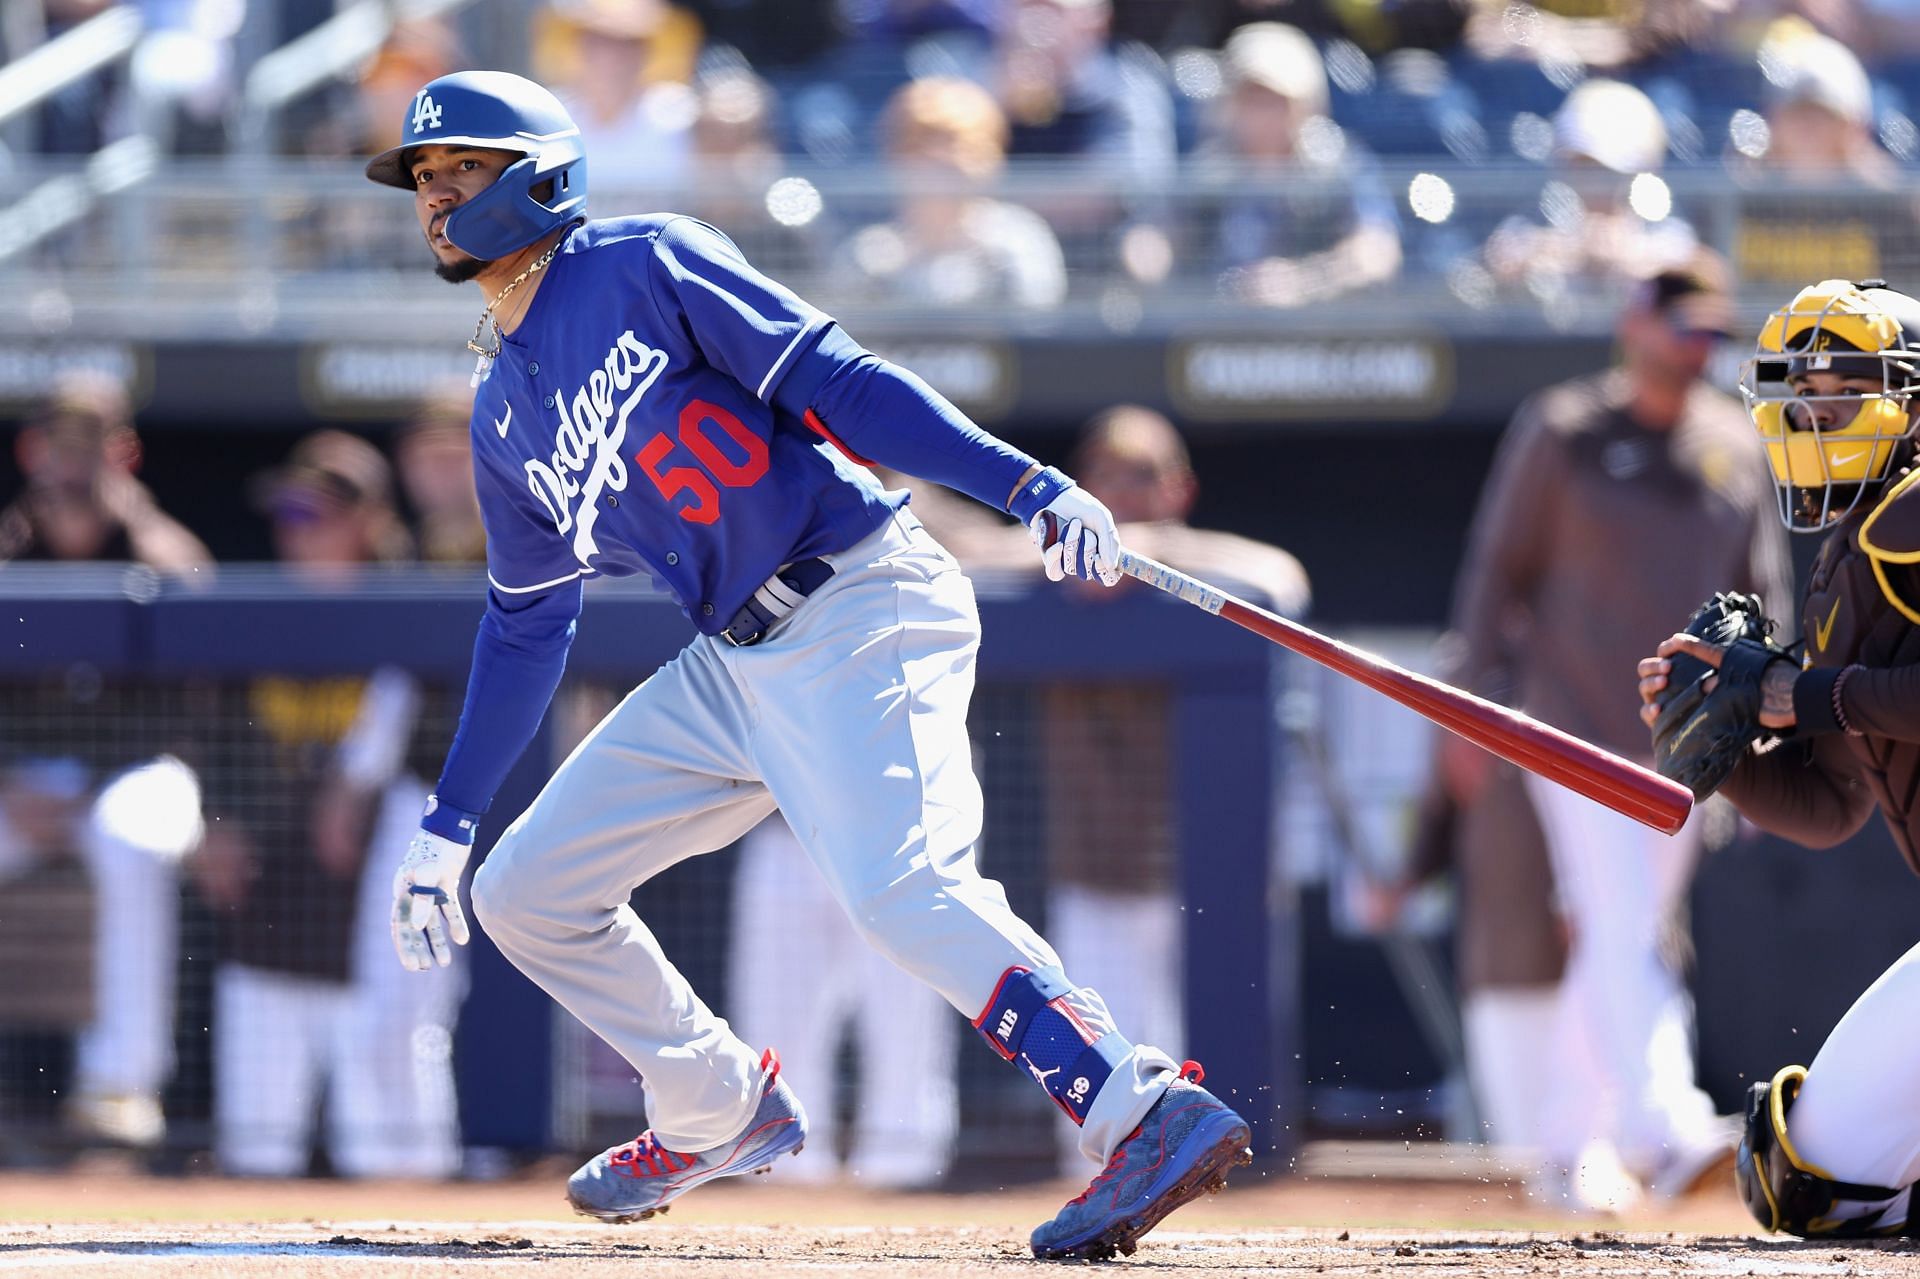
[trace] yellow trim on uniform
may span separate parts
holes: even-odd
[[[1893,562],[1906,563],[1920,562],[1920,550],[1905,552],[1893,552],[1874,546],[1870,537],[1874,524],[1889,506],[1920,481],[1920,468],[1916,468],[1889,489],[1862,523],[1859,538],[1862,548],[1876,558],[1883,558]]]
[[[1808,1073],[1808,1067],[1790,1065],[1780,1069],[1773,1078],[1769,1094],[1770,1122],[1782,1150],[1795,1168],[1832,1181],[1840,1180],[1826,1170],[1803,1160],[1795,1149],[1787,1132],[1783,1082],[1792,1077],[1796,1096]]]
[[[1920,626],[1920,611],[1903,600],[1892,588],[1884,568],[1885,563],[1906,564],[1920,563],[1920,550],[1896,552],[1876,546],[1871,539],[1872,527],[1886,509],[1920,481],[1920,468],[1916,468],[1889,489],[1862,523],[1858,536],[1859,544],[1868,556],[1881,592],[1888,602],[1910,622]]]

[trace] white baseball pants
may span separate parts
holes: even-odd
[[[667,1148],[694,1154],[720,1145],[742,1131],[757,1104],[758,1055],[699,999],[628,903],[633,891],[656,873],[686,858],[733,843],[778,807],[864,940],[971,1019],[982,1014],[1006,969],[1057,964],[1053,949],[1011,911],[1000,885],[979,875],[974,854],[983,812],[965,727],[980,629],[971,585],[952,558],[904,510],[850,550],[829,557],[836,575],[752,648],[703,635],[624,700],[574,749],[530,808],[509,827],[473,879],[474,913],[505,955],[631,1063],[642,1078],[654,1133]],[[1102,1162],[1165,1090],[1175,1066],[1162,1051],[1139,1046],[1107,1083],[1082,1131],[1082,1152]]]
[[[1920,1031],[1913,1013],[1920,1004],[1920,945],[1908,951],[1856,1000],[1823,1044],[1788,1115],[1788,1131],[1802,1159],[1838,1179],[1900,1189],[1920,1180],[1920,1111],[1911,1103],[1914,1081],[1920,1077]],[[1864,1204],[1853,1211],[1866,1216]]]
[[[215,1053],[217,1152],[223,1170],[238,1176],[297,1176],[305,1171],[321,1089],[327,1089],[328,1155],[339,1174],[352,1177],[447,1177],[459,1170],[460,1150],[451,1035],[466,982],[464,961],[423,974],[407,972],[394,962],[386,915],[391,903],[391,866],[369,857],[361,872],[350,965],[351,981],[345,984],[231,964],[216,973]],[[416,826],[428,789],[416,780],[405,779],[386,788],[369,844],[373,849],[402,847]]]
[[[81,844],[95,887],[95,1018],[78,1039],[76,1091],[84,1098],[142,1098],[157,1103],[174,1066],[174,988],[179,909],[178,864],[199,843],[203,831],[200,788],[195,774],[178,759],[164,755],[123,771],[104,786],[87,816]]]
[[[1568,919],[1571,937],[1549,1070],[1554,1079],[1540,1133],[1544,1155],[1570,1166],[1591,1138],[1609,1138],[1627,1166],[1645,1178],[1725,1141],[1710,1099],[1695,1083],[1690,1027],[1692,1010],[1678,977],[1660,954],[1660,930],[1687,893],[1698,854],[1697,823],[1670,838],[1531,773],[1525,778],[1546,839],[1560,907]]]

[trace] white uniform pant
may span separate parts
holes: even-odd
[[[1173,893],[1110,892],[1071,883],[1054,884],[1048,891],[1048,931],[1075,981],[1100,992],[1119,1024],[1151,1043],[1180,1043],[1185,1041],[1183,992],[1184,948],[1182,903]],[[1059,1122],[1066,1163],[1077,1155],[1079,1132],[1063,1114]]]
[[[406,972],[394,961],[387,922],[391,901],[391,863],[370,856],[361,874],[348,984],[228,964],[216,976],[215,1062],[217,1153],[223,1170],[239,1176],[295,1176],[305,1171],[321,1090],[326,1088],[329,1156],[336,1171],[354,1177],[446,1177],[459,1169],[457,1109],[452,1069],[452,1027],[465,984],[463,963],[423,974]],[[427,789],[416,782],[388,788],[369,842],[374,849],[403,847],[416,825]]]
[[[75,1088],[83,1099],[143,1099],[156,1104],[174,1066],[173,1026],[179,904],[178,863],[200,841],[203,829],[198,780],[189,768],[173,757],[158,757],[111,778],[93,804],[83,830],[82,846],[95,890],[95,1018],[78,1038]]]
[[[1545,1069],[1553,1081],[1541,1127],[1543,1154],[1556,1163],[1571,1166],[1591,1139],[1609,1139],[1628,1168],[1650,1178],[1666,1163],[1726,1141],[1716,1126],[1712,1101],[1694,1083],[1690,1003],[1678,978],[1659,952],[1661,931],[1687,893],[1699,851],[1696,822],[1670,838],[1531,773],[1526,779],[1546,840],[1560,906],[1570,925],[1570,943],[1555,1037]]]
[[[1002,887],[978,874],[974,852],[982,821],[982,795],[972,771],[966,724],[980,630],[971,585],[953,559],[904,511],[847,552],[828,557],[837,573],[756,646],[741,648],[704,635],[627,697],[575,750],[475,873],[472,894],[476,915],[504,954],[633,1065],[643,1082],[654,1133],[668,1148],[693,1154],[720,1145],[743,1130],[757,1104],[758,1055],[698,998],[628,903],[635,888],[681,859],[731,844],[778,807],[864,940],[971,1019],[982,1015],[1006,969],[1057,964],[1053,949],[1009,909]],[[1141,1047],[1122,1063],[1096,1100],[1082,1133],[1082,1152],[1102,1162],[1165,1090],[1175,1064],[1160,1051]]]
[[[1920,1110],[1912,1102],[1915,1079],[1920,1079],[1920,1025],[1914,1014],[1920,1007],[1920,945],[1908,951],[1856,1000],[1820,1049],[1787,1119],[1788,1131],[1802,1159],[1837,1179],[1898,1188],[1920,1181]]]
[[[1462,999],[1461,1014],[1467,1070],[1481,1127],[1480,1139],[1515,1152],[1537,1154],[1542,1146],[1542,1125],[1549,1088],[1562,1086],[1552,1077],[1555,1067],[1580,1069],[1583,1080],[1588,1077],[1584,1055],[1572,1062],[1548,1063],[1545,1053],[1555,1042],[1560,1011],[1560,988],[1555,985],[1490,987],[1470,992]]]
[[[778,1048],[785,1078],[823,1104],[832,1096],[838,1044],[850,1023],[858,1046],[860,1090],[846,1160],[848,1172],[868,1185],[913,1187],[935,1181],[947,1170],[957,1125],[956,1043],[961,1021],[936,993],[895,967],[862,941],[783,820],[775,815],[744,838],[735,883],[729,969],[733,1022],[749,1041]],[[793,1170],[808,1179],[831,1178],[841,1160],[838,1126],[821,1113]]]

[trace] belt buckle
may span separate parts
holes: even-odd
[[[764,638],[765,632],[764,628],[757,631],[749,632],[744,638],[734,636],[733,627],[729,626],[718,634],[734,647],[739,648],[755,645]]]

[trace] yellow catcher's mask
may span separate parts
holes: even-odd
[[[1911,431],[1908,400],[1920,386],[1920,302],[1874,281],[1859,285],[1843,280],[1827,280],[1801,290],[1789,304],[1771,315],[1760,332],[1755,355],[1742,369],[1741,388],[1750,416],[1762,438],[1779,495],[1781,517],[1791,531],[1816,531],[1849,513],[1886,478],[1899,447]],[[1826,373],[1856,381],[1841,394],[1803,394],[1805,374]]]

